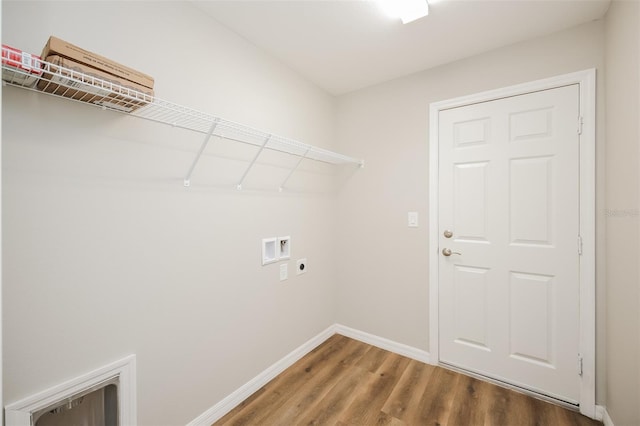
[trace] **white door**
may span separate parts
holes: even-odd
[[[579,403],[580,389],[578,360],[579,344],[579,138],[578,130],[579,85],[563,87],[440,111],[439,120],[439,345],[441,362],[554,397],[575,404]],[[443,254],[443,249],[452,250],[450,255]]]

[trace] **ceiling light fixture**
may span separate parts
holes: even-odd
[[[403,25],[428,15],[429,9],[427,0],[379,0],[379,4],[387,15],[394,18],[401,18]]]

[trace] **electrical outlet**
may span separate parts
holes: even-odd
[[[288,264],[286,263],[280,265],[280,281],[284,281],[284,280],[288,279]]]
[[[308,268],[307,261],[306,257],[302,259],[298,259],[297,261],[296,274],[298,275],[306,273]]]

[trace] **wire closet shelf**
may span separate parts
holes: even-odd
[[[184,179],[184,185],[189,187],[192,174],[211,137],[217,137],[255,146],[259,148],[255,156],[237,185],[238,189],[242,189],[242,182],[264,149],[282,152],[299,157],[298,161],[279,188],[281,192],[288,180],[304,159],[312,160],[336,165],[349,164],[364,166],[364,161],[291,139],[276,135],[165,100],[104,79],[56,64],[40,60],[33,60],[28,63],[3,47],[2,72],[3,84],[51,95],[73,101],[87,103],[93,106],[199,133],[204,135],[204,139]]]

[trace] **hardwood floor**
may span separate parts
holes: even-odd
[[[397,426],[404,425],[420,426],[427,425],[506,425],[510,426],[531,425],[602,425],[598,422],[570,410],[442,368],[422,363],[340,335],[334,335],[247,399],[218,421],[214,425],[263,425],[267,426],[286,425],[381,425]]]

